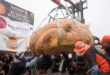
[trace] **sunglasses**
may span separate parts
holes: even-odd
[[[85,47],[85,44],[83,44],[79,46],[75,46],[75,48],[81,48]]]

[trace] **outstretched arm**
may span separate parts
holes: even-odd
[[[33,66],[36,62],[38,59],[38,57],[34,57],[31,61],[27,62],[26,63],[26,68],[29,67]]]

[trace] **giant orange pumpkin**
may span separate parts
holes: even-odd
[[[51,22],[47,23],[44,27],[40,28],[39,31],[35,31],[32,35],[30,41],[30,49],[31,51],[36,53],[51,54],[57,54],[61,52],[67,52],[65,53],[71,52],[72,52],[72,51],[74,47],[74,43],[79,40],[81,40],[86,43],[89,44],[92,42],[92,36],[87,26],[83,24],[79,23],[81,22],[76,21],[79,28],[80,28],[79,30],[75,24],[75,22],[72,22],[74,21],[68,18],[66,19],[60,19],[58,25],[61,27],[57,28],[57,24],[56,21]],[[59,33],[61,34],[60,37],[59,39],[59,34],[58,36]],[[59,28],[59,31],[58,30]]]

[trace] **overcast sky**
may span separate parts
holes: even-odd
[[[88,0],[88,9],[85,10],[84,12],[85,12],[84,14],[86,22],[86,23],[90,25],[90,29],[93,34],[94,35],[95,35],[101,38],[102,36],[106,34],[110,34],[110,7],[109,9],[110,5],[110,0]],[[50,1],[52,0],[7,0],[5,1],[9,1],[9,2],[14,4],[20,7],[30,11],[34,13],[35,17],[35,27],[36,27],[41,23],[42,19],[44,19],[47,15],[50,10],[51,12],[51,9],[57,6],[57,5],[52,2]]]

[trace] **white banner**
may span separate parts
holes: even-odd
[[[22,52],[26,51],[26,49],[28,45],[30,33],[32,31],[33,27],[34,18],[32,13],[28,11],[18,7],[5,1],[0,1],[0,50],[7,51],[21,52],[22,50]]]
[[[24,23],[16,21],[13,21],[8,18],[9,17],[0,16],[0,24],[1,22],[0,26],[1,24],[0,33],[0,50],[9,51],[16,51],[14,52],[19,51],[26,51],[26,48],[28,44],[27,44],[29,40],[28,38],[31,31],[32,25],[27,24],[29,23]],[[6,22],[6,26],[2,27],[4,23],[1,21],[5,21]]]

